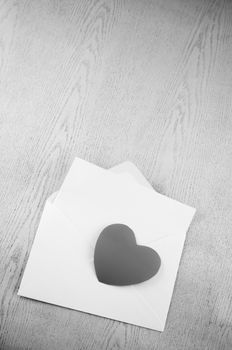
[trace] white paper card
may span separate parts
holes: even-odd
[[[146,180],[142,185],[131,179],[128,170],[123,174],[116,174],[76,158],[57,196],[47,201],[35,239],[20,288],[19,295],[66,307],[153,329],[163,331],[165,324],[173,290],[187,229],[194,215],[195,209],[163,196],[148,188]],[[110,224],[119,222],[128,225],[134,230],[138,244],[149,246],[157,251],[162,261],[160,270],[156,276],[145,282],[137,285],[123,287],[111,286],[103,284],[98,281],[94,270],[93,259],[94,248],[98,235],[104,227]]]

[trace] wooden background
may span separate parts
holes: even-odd
[[[219,0],[6,0],[0,0],[0,350],[54,349],[101,350],[109,349],[156,350],[232,350],[232,344],[232,1]],[[75,156],[79,156],[107,168],[125,160],[133,161],[158,191],[197,208],[197,213],[188,233],[165,331],[161,333],[114,321],[18,297],[17,292],[46,198],[60,186]]]

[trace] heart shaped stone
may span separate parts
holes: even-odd
[[[106,284],[119,286],[123,286],[135,284],[143,282],[154,276],[158,271],[161,264],[161,260],[159,254],[149,247],[137,245],[134,233],[129,227],[123,224],[112,224],[103,229],[99,236],[95,247],[94,258],[94,262],[96,274],[99,281]]]

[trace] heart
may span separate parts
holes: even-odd
[[[161,264],[161,260],[159,254],[151,248],[144,246],[140,246],[136,244],[136,240],[134,232],[126,225],[122,224],[113,224],[104,228],[100,234],[96,243],[94,255],[94,264],[97,277],[100,282],[110,285],[123,286],[135,284],[143,282],[154,276],[158,271]]]

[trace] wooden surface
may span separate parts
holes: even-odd
[[[26,349],[141,350],[207,350],[232,349],[232,2],[220,0],[49,0],[0,0],[0,350]],[[188,233],[166,326],[162,333],[18,297],[17,292],[46,198],[60,186],[75,155],[107,168],[127,159],[135,163],[158,191],[197,208],[197,213]]]

